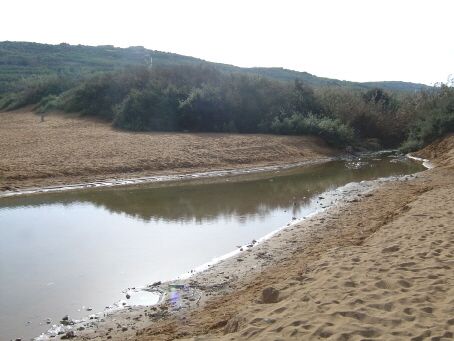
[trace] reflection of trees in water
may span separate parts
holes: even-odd
[[[241,182],[226,182],[210,184],[192,185],[183,185],[170,187],[152,188],[120,188],[91,191],[70,192],[31,196],[27,198],[11,198],[9,206],[26,205],[89,203],[105,208],[112,212],[125,214],[148,221],[152,220],[191,221],[201,222],[215,220],[222,216],[226,218],[235,217],[243,221],[264,217],[271,211],[277,209],[293,209],[298,210],[300,206],[308,203],[311,196],[331,188],[339,186],[349,182],[380,177],[388,175],[409,173],[416,170],[415,165],[406,162],[390,163],[387,159],[373,162],[373,167],[368,164],[358,169],[350,169],[345,167],[344,162],[340,161],[309,167],[305,169],[296,171],[284,172],[289,174],[266,179]]]

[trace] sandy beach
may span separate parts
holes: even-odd
[[[87,329],[74,331],[77,340],[171,340],[178,339],[201,340],[293,340],[312,339],[350,340],[370,339],[395,340],[452,339],[454,331],[454,223],[454,136],[450,136],[420,151],[417,156],[431,158],[436,167],[418,174],[393,181],[383,181],[351,191],[345,200],[324,212],[285,228],[263,243],[246,247],[236,256],[228,259],[186,280],[169,283],[157,283],[149,288],[169,293],[158,307],[132,308],[95,320]]]
[[[310,137],[286,136],[251,134],[177,133],[138,133],[126,132],[113,129],[109,123],[89,118],[82,118],[65,114],[47,114],[44,121],[29,109],[0,113],[0,191],[12,191],[33,187],[57,186],[113,179],[127,179],[148,176],[177,174],[278,165],[316,160],[327,158],[337,153],[327,146],[321,139]]]

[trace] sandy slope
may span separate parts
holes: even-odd
[[[371,193],[355,196],[353,200],[284,230],[266,242],[219,264],[189,281],[189,289],[180,292],[178,303],[168,301],[158,308],[134,309],[107,318],[105,322],[95,323],[96,328],[77,333],[79,339],[100,340],[168,340],[179,339],[202,340],[297,340],[318,339],[341,340],[446,340],[454,338],[454,162],[454,135],[419,152],[421,156],[433,156],[437,167],[404,181],[384,183]],[[275,303],[263,303],[263,289],[273,287],[280,293]]]
[[[414,154],[420,157],[432,160],[436,164],[440,167],[448,167],[454,165],[454,134],[451,134],[444,139],[440,139]]]
[[[290,163],[326,157],[333,153],[320,139],[308,137],[260,135],[160,133],[133,133],[114,130],[107,123],[91,119],[72,117],[65,115],[48,115],[44,122],[40,122],[40,117],[27,110],[0,113],[0,190],[5,189],[67,184],[114,178],[127,178],[150,175],[178,173]]]

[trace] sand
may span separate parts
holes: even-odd
[[[166,300],[159,307],[133,308],[104,318],[87,329],[76,332],[76,339],[89,340],[283,340],[329,339],[334,340],[448,340],[454,337],[454,167],[452,160],[454,148],[454,136],[450,136],[418,153],[420,157],[434,156],[435,168],[397,181],[382,181],[349,194],[343,202],[316,216],[288,227],[260,245],[252,247],[179,284],[185,284],[186,288],[174,289],[179,295],[177,300]],[[265,288],[274,288],[279,297],[262,297]],[[165,291],[170,288],[167,283],[155,286]]]
[[[210,134],[174,133],[132,133],[113,129],[110,124],[102,121],[63,114],[51,114],[46,116],[44,122],[28,109],[11,112],[0,112],[0,191],[22,189],[32,187],[54,186],[114,179],[123,179],[159,175],[164,175],[265,166],[327,158],[335,153],[319,139],[310,137],[283,136],[252,134]]]

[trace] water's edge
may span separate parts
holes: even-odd
[[[299,167],[319,164],[335,160],[341,158],[341,156],[337,157],[330,157],[314,159],[299,162],[280,165],[274,165],[258,167],[219,170],[211,171],[190,173],[167,175],[139,177],[135,178],[112,179],[108,179],[100,181],[72,184],[57,186],[35,187],[14,190],[0,191],[0,198],[23,195],[57,192],[95,188],[122,186],[132,186],[151,183],[164,183],[178,181],[214,178],[232,176],[236,176],[291,169]]]
[[[410,154],[406,154],[406,158],[407,157],[416,161],[418,161],[422,163],[422,165],[428,169],[431,169],[435,167],[431,161],[427,159],[417,157]]]

